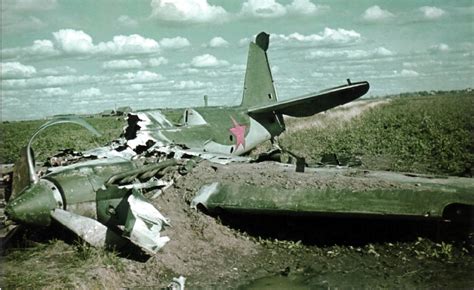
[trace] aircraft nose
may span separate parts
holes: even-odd
[[[63,201],[60,193],[57,187],[50,181],[41,178],[37,183],[33,183],[15,198],[6,205],[5,212],[8,217],[13,220],[20,223],[43,226],[49,226],[51,221],[50,212],[56,208],[63,208]]]

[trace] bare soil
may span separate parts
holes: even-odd
[[[470,288],[474,286],[474,259],[467,251],[470,245],[459,239],[453,242],[438,240],[435,234],[440,225],[413,222],[330,219],[326,218],[311,219],[305,218],[250,216],[230,216],[212,217],[189,207],[190,202],[200,187],[212,180],[225,180],[236,182],[247,180],[256,184],[285,184],[290,187],[306,185],[309,181],[297,177],[296,173],[283,174],[278,170],[272,170],[272,163],[220,165],[201,162],[188,174],[177,178],[175,184],[151,202],[171,221],[171,227],[167,227],[162,233],[172,239],[158,254],[145,260],[133,256],[133,249],[119,257],[103,251],[96,251],[79,244],[59,227],[48,229],[26,229],[18,241],[9,247],[1,258],[2,268],[0,286],[27,288],[33,287],[118,288],[157,288],[166,287],[174,277],[186,276],[186,285],[191,289],[225,289],[230,288],[253,289],[273,289],[277,286],[281,288],[308,289],[333,287],[436,288]],[[294,231],[320,233],[318,240],[306,240],[304,235],[293,235]]]

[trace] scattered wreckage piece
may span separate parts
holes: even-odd
[[[401,218],[416,218],[474,222],[474,179],[458,177],[440,177],[346,168],[307,168],[305,173],[294,172],[294,167],[275,163],[267,163],[264,168],[252,169],[253,174],[266,176],[270,168],[281,175],[288,176],[281,182],[254,182],[239,173],[238,168],[228,168],[214,178],[210,177],[207,184],[201,188],[190,205],[195,208],[202,208],[211,213],[242,213],[296,215],[326,215],[371,216]],[[237,175],[245,181],[233,182],[231,177]]]
[[[173,167],[177,170],[178,163],[176,159],[170,159],[156,163],[148,162],[146,158],[129,159],[120,157],[81,160],[75,163],[64,166],[50,167],[42,176],[36,175],[33,154],[30,147],[34,137],[43,129],[58,123],[63,123],[67,120],[60,120],[56,123],[54,120],[41,127],[32,137],[26,148],[22,150],[21,156],[15,168],[12,197],[8,202],[5,209],[6,216],[11,220],[18,223],[39,226],[49,226],[54,220],[75,233],[93,246],[112,246],[119,248],[129,241],[138,246],[146,253],[151,254],[155,253],[169,241],[169,237],[161,237],[160,232],[163,227],[171,223],[151,204],[145,198],[141,192],[158,190],[170,184],[161,178],[166,170]],[[83,122],[74,121],[72,122],[83,126]]]

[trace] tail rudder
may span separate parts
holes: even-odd
[[[250,107],[259,106],[276,102],[277,98],[273,82],[273,80],[266,52],[269,45],[269,34],[262,32],[257,35],[255,42],[251,42],[249,46],[249,52],[248,56],[243,95],[241,106],[246,107]]]

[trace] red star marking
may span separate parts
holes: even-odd
[[[231,117],[232,122],[234,127],[230,128],[229,131],[235,136],[236,140],[236,149],[238,149],[239,145],[242,145],[244,149],[245,147],[245,133],[246,127],[245,125],[241,125],[239,124]]]

